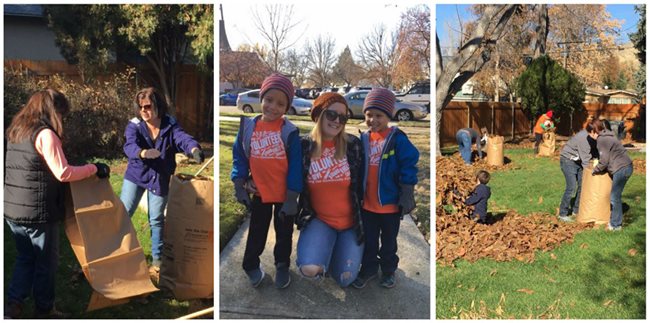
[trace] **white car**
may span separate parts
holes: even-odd
[[[396,95],[396,98],[404,102],[408,102],[426,106],[428,111],[430,111],[430,82],[423,82],[421,83],[416,83],[410,90],[403,94]]]
[[[393,119],[399,121],[406,121],[422,119],[426,117],[428,113],[425,106],[411,103],[403,102],[398,100],[395,104],[395,109]],[[363,109],[363,104],[367,94],[371,91],[365,90],[360,91],[350,92],[343,96],[348,104],[349,109],[348,113],[349,117],[364,118]]]
[[[237,98],[236,103],[237,109],[245,113],[261,113],[260,90],[258,89],[240,93]],[[307,100],[294,96],[293,100],[292,105],[289,109],[286,114],[289,115],[309,115],[312,107],[311,101]]]

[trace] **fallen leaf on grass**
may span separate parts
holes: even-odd
[[[552,283],[556,283],[557,281],[552,278],[549,278],[548,281]]]
[[[631,256],[635,256],[637,254],[637,250],[633,248],[628,250],[628,254]]]
[[[538,203],[538,204],[542,204],[543,202],[543,196],[539,196]]]
[[[489,276],[493,276],[496,275],[497,271],[498,270],[494,269],[490,272]]]
[[[476,287],[472,287],[467,289],[469,290],[467,291],[474,292],[476,289]]]
[[[580,246],[581,249],[586,249],[588,248],[588,244],[586,243],[582,243]]]
[[[527,289],[523,288],[525,289],[518,289],[517,292],[520,292],[525,293],[529,295],[531,295],[535,292],[533,290]]]
[[[603,305],[605,307],[607,307],[614,303],[614,301],[612,300],[608,300],[604,302]]]
[[[550,256],[551,259],[556,260],[557,258],[557,256],[555,254],[551,253]]]

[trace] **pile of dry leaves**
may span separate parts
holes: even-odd
[[[533,261],[535,252],[541,250],[545,251],[553,249],[563,242],[571,242],[575,233],[592,226],[589,224],[568,224],[560,221],[556,216],[542,213],[535,213],[525,216],[518,214],[512,210],[496,219],[492,219],[491,224],[479,224],[469,219],[468,215],[472,212],[470,207],[465,206],[463,202],[476,185],[475,173],[479,168],[475,166],[466,166],[459,157],[454,155],[450,157],[438,157],[436,164],[436,234],[437,260],[442,263],[451,265],[454,260],[462,258],[472,262],[485,257],[494,259],[498,261],[508,261],[514,259],[527,262]],[[448,212],[452,206],[454,211]],[[454,190],[460,193],[455,195]]]

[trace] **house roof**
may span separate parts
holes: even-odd
[[[37,17],[40,18],[44,17],[42,5],[26,5],[4,4],[4,16],[8,16]]]
[[[621,94],[625,94],[636,97],[637,93],[625,90],[611,90],[599,89],[589,88],[591,89],[586,89],[586,94],[597,96],[610,96],[621,93]]]

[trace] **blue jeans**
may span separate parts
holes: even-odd
[[[33,296],[37,310],[42,311],[48,311],[53,308],[55,296],[55,281],[59,252],[59,222],[52,223],[25,225],[17,224],[7,220],[6,222],[13,233],[18,253],[15,261],[14,268],[8,292],[8,299],[21,305],[28,296]]]
[[[576,162],[562,156],[560,158],[560,167],[565,178],[565,190],[561,201],[559,213],[560,216],[568,216],[571,209],[574,214],[578,214],[580,198],[583,169],[582,165],[580,161]],[[570,202],[574,195],[575,192],[575,201],[573,207],[571,208]]]
[[[148,212],[148,220],[150,228],[151,240],[152,244],[151,249],[152,260],[154,265],[160,266],[161,256],[161,252],[163,244],[164,212],[168,198],[167,196],[158,196],[147,190]],[[128,180],[124,180],[120,198],[124,204],[130,217],[132,217],[138,206],[138,204],[144,193],[145,189]]]
[[[371,212],[366,210],[361,211],[362,220],[365,236],[365,248],[362,263],[362,267],[361,272],[366,276],[376,273],[381,265],[382,273],[387,274],[393,273],[397,270],[399,259],[397,252],[398,248],[397,241],[401,219],[401,215],[398,213],[380,214]]]
[[[341,231],[332,228],[318,218],[313,218],[301,231],[297,247],[297,258],[296,263],[299,268],[306,265],[314,265],[321,266],[326,273],[329,268],[333,277],[341,287],[346,287],[352,283],[358,275],[363,253],[363,244],[358,246],[356,242],[357,238],[354,228]]]
[[[625,185],[628,180],[632,174],[633,170],[633,165],[631,164],[618,170],[613,174],[612,183],[612,189],[610,197],[610,202],[612,206],[612,210],[610,222],[610,227],[618,227],[622,225],[623,216],[622,205],[622,193]]]
[[[469,133],[465,131],[458,131],[456,134],[456,139],[462,159],[464,160],[466,164],[471,164],[472,148],[471,137]]]

